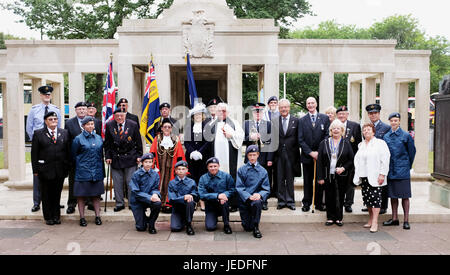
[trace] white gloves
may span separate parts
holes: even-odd
[[[202,154],[200,152],[196,151],[195,151],[190,154],[190,158],[196,161],[202,159]]]

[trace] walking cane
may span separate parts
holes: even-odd
[[[107,212],[107,207],[108,191],[109,178],[110,168],[110,164],[108,164],[107,175],[107,183],[106,187],[105,202],[104,212]]]
[[[312,213],[314,213],[315,209],[315,194],[316,178],[316,161],[314,158],[314,171],[313,188],[313,192],[312,205],[313,205],[312,209]]]

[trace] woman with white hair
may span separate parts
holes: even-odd
[[[190,177],[198,184],[201,176],[207,172],[206,166],[206,162],[210,157],[210,143],[204,138],[203,131],[206,124],[205,120],[206,116],[206,106],[202,103],[198,103],[190,111],[188,116],[192,118],[185,127],[184,140],[184,145],[186,149],[186,156],[189,167]],[[200,200],[201,210],[205,210],[204,202]]]
[[[327,220],[328,221],[324,224],[328,226],[335,224],[342,227],[344,200],[350,173],[353,167],[353,162],[354,156],[352,148],[348,140],[343,138],[344,130],[344,124],[338,120],[334,120],[329,127],[329,133],[330,137],[322,141],[319,146],[317,165],[317,177],[319,185],[325,185]]]

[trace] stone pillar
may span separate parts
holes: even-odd
[[[170,66],[167,64],[155,64],[156,76],[159,95],[160,99],[160,103],[167,102],[169,102],[172,106],[173,104],[171,97],[171,83],[170,70]]]
[[[398,111],[396,107],[396,99],[397,97],[396,92],[395,73],[383,73],[380,82],[380,104],[382,107],[380,117],[381,120],[385,122],[387,121],[389,115],[394,112]]]
[[[64,117],[65,113],[64,98],[64,80],[62,76],[62,82],[56,82],[52,83],[53,90],[52,97],[52,104],[56,105],[59,109],[61,114],[61,127],[64,128]]]
[[[413,168],[416,173],[429,173],[428,165],[429,143],[430,140],[429,135],[429,111],[430,89],[430,76],[426,75],[417,80],[415,84],[415,96],[416,100],[415,105],[415,144],[417,152],[415,159]]]
[[[78,102],[86,100],[85,99],[85,81],[83,73],[79,72],[69,72],[68,78],[69,80],[69,117],[71,118],[75,116],[76,116],[75,110],[74,107]]]
[[[374,78],[364,78],[362,81],[362,102],[361,106],[362,110],[362,124],[366,123],[370,121],[368,117],[368,115],[366,109],[365,109],[367,105],[375,103],[376,99],[376,79]]]
[[[267,104],[268,99],[272,96],[277,96],[278,99],[279,97],[279,68],[277,64],[265,64],[264,71],[264,102],[262,103]]]
[[[4,155],[3,164],[4,169],[8,169],[8,133],[7,129],[8,129],[7,125],[8,119],[8,114],[7,109],[8,111],[7,98],[7,87],[6,83],[2,82],[1,84],[2,92],[2,98],[3,98],[2,102],[3,106],[2,105],[3,111],[3,117],[2,115],[3,121],[3,149]]]
[[[325,109],[326,109],[330,106],[334,106],[334,73],[332,72],[321,72],[320,76],[319,91],[320,89],[319,96],[319,112],[324,113]]]
[[[360,83],[358,82],[352,82],[348,81],[347,96],[347,106],[349,110],[349,120],[359,123],[360,121]]]
[[[9,126],[13,125],[15,127],[8,127],[3,130],[7,132],[8,142],[7,150],[9,156],[15,156],[8,159],[9,175],[9,181],[15,183],[24,182],[26,173],[25,164],[25,136],[24,113],[24,106],[23,79],[23,75],[18,73],[7,73],[7,96],[3,99],[9,108],[5,110],[7,113],[7,125]]]
[[[243,116],[242,101],[242,64],[228,64],[227,83],[227,100],[230,110],[230,114],[232,118],[236,120],[242,125]]]
[[[401,116],[401,128],[406,131],[408,130],[408,94],[409,90],[408,83],[399,83],[398,86],[399,86],[398,93],[398,106],[399,112]]]
[[[46,85],[46,81],[45,79],[35,78],[33,79],[32,80],[32,105],[40,104],[41,102],[40,93],[38,90],[39,87],[44,86]]]

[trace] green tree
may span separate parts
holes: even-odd
[[[4,32],[0,32],[0,49],[6,49],[5,40],[25,40],[25,38],[19,37],[13,35],[7,34],[2,33]]]

